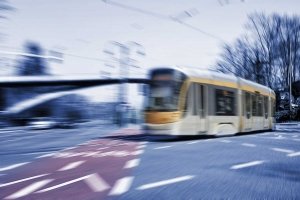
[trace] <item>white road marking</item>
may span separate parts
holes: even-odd
[[[110,188],[110,186],[97,174],[92,174],[86,179],[85,180],[85,181],[94,192],[101,192]]]
[[[36,157],[37,158],[41,158],[50,157],[56,154],[54,153],[48,153],[50,154],[46,154]]]
[[[19,180],[6,183],[0,185],[0,188],[3,187],[15,184],[29,180],[35,179],[41,177],[48,175],[50,174],[43,174],[35,176],[22,179]]]
[[[110,151],[108,152],[104,152],[100,154],[102,158],[103,157],[106,156],[110,156],[114,154],[116,152],[114,151]]]
[[[227,140],[220,140],[219,142],[227,143],[231,143],[233,141]]]
[[[131,155],[139,155],[145,152],[143,151],[145,150],[138,150],[136,151],[131,153]]]
[[[291,153],[286,156],[291,157],[300,156],[300,152],[293,152],[295,153]]]
[[[162,147],[158,147],[154,148],[155,150],[169,148],[173,146],[160,146]]]
[[[96,155],[100,153],[102,151],[92,151],[94,152],[89,152],[81,156],[84,157],[91,157]]]
[[[84,163],[86,161],[78,161],[76,162],[70,163],[58,170],[59,171],[64,171],[76,168],[77,167]]]
[[[124,157],[130,155],[130,153],[126,151],[115,151],[113,155],[113,156],[118,157]]]
[[[186,143],[188,144],[195,144],[201,142],[199,141],[193,141],[191,142]]]
[[[140,142],[140,145],[144,145],[148,143],[147,141],[143,141],[145,142]]]
[[[278,148],[270,148],[274,151],[286,153],[293,153],[294,151],[293,150]]]
[[[122,178],[116,181],[116,182],[114,186],[110,192],[109,195],[111,196],[120,195],[126,192],[130,189],[132,182],[134,178],[135,177],[126,177]]]
[[[194,176],[188,175],[186,176],[184,176],[171,179],[161,181],[147,184],[141,186],[135,189],[139,190],[143,190],[152,188],[166,185],[175,183],[184,181],[194,178]]]
[[[247,143],[243,143],[240,145],[250,147],[256,147],[256,145],[255,144]]]
[[[47,188],[36,192],[37,193],[41,193],[53,190],[70,184],[84,180],[90,187],[94,192],[98,192],[103,191],[111,187],[97,174],[90,174],[70,181]]]
[[[23,162],[25,163],[20,163],[12,165],[6,167],[0,168],[0,171],[4,171],[13,169],[27,164],[31,162]]]
[[[254,161],[240,164],[231,166],[230,169],[239,169],[253,166],[258,165],[259,165],[265,162],[266,161],[260,160],[262,161]]]
[[[298,135],[294,135],[291,137],[296,138],[298,137]]]
[[[9,196],[8,196],[3,199],[15,199],[26,196],[27,195],[33,192],[34,192],[40,188],[41,188],[51,182],[54,179],[45,179],[47,180],[43,180],[33,183],[26,187]]]
[[[293,141],[298,141],[299,143],[300,139],[293,139]]]
[[[286,139],[286,138],[280,135],[278,137],[272,138],[275,139]]]
[[[127,161],[124,167],[126,169],[135,167],[139,165],[140,161],[140,159],[135,159]]]
[[[77,148],[75,147],[71,147],[63,149],[63,151],[66,151],[71,150]]]
[[[135,148],[137,149],[141,149],[146,147],[146,145],[140,145]]]
[[[101,147],[96,150],[101,150],[109,148],[110,147]]]

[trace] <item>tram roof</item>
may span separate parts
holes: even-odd
[[[240,88],[247,91],[252,92],[256,92],[261,93],[261,94],[275,97],[275,95],[274,91],[269,88],[265,86],[236,76],[213,71],[210,70],[193,68],[177,66],[166,66],[168,67],[162,66],[164,67],[158,67],[153,69],[153,70],[157,69],[166,68],[174,69],[180,71],[188,76],[189,78],[202,81],[206,83],[209,83],[215,85],[228,85],[229,87]]]

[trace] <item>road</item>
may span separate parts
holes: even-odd
[[[176,139],[155,137],[141,134],[138,127],[130,127],[118,130],[111,126],[93,126],[64,130],[55,129],[40,131],[20,130],[0,131],[1,142],[0,147],[1,153],[0,176],[0,199],[122,199],[243,199],[300,199],[300,125],[296,124],[277,125],[277,131],[227,137],[213,138],[204,137]]]

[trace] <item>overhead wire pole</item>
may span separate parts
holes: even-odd
[[[134,48],[136,49],[135,53],[139,55],[145,56],[145,52],[143,46],[135,42],[130,41],[124,44],[115,41],[111,41],[110,44],[119,48],[120,52],[119,63],[119,68],[121,83],[119,86],[118,100],[118,104],[117,111],[119,119],[119,125],[122,126],[127,120],[125,116],[125,114],[128,102],[127,100],[128,92],[128,87],[127,82],[128,84],[129,73],[130,63],[132,59],[130,59],[130,54]],[[105,48],[104,52],[113,56],[115,53]]]
[[[288,78],[289,84],[289,105],[290,121],[292,118],[292,57],[291,53],[292,49],[291,46],[291,42],[289,45],[289,59],[288,74],[289,80]]]

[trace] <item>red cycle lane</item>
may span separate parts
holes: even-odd
[[[129,189],[132,179],[131,173],[132,167],[129,163],[135,160],[143,151],[143,147],[142,142],[121,140],[110,138],[104,138],[102,139],[94,140],[74,148],[56,153],[50,157],[37,159],[33,162],[26,165],[10,171],[10,173],[3,177],[0,186],[0,199],[72,199],[76,200],[93,199],[104,199],[110,196],[116,196],[125,192]],[[138,135],[140,131],[133,129],[126,129],[113,134],[113,136]]]

